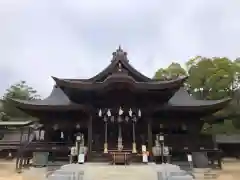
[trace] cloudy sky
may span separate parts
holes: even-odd
[[[112,52],[121,44],[122,48],[127,51],[130,62],[140,71],[151,77],[158,68],[167,66],[170,62],[175,61],[182,64],[190,58],[197,55],[208,56],[225,56],[234,59],[240,56],[240,0],[118,0],[4,0],[0,0],[0,96],[12,84],[21,80],[25,80],[32,86],[44,97],[50,93],[53,83],[51,76],[70,78],[85,77],[91,77],[108,65],[111,59]]]

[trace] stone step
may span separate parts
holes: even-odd
[[[195,179],[199,180],[208,179],[210,180],[217,179],[218,175],[216,173],[212,172],[204,172],[206,173],[202,172],[203,173],[198,172],[194,172],[193,174],[195,178]]]
[[[82,166],[76,165],[67,165],[61,169],[66,171],[69,170],[73,171],[74,170],[79,171],[82,167],[82,169],[84,173],[84,180],[135,180],[147,180],[145,179],[157,180],[157,174],[155,170],[150,166],[146,165],[142,165],[118,166],[110,165],[102,163],[88,163]]]
[[[200,173],[206,173],[211,171],[211,169],[209,168],[193,168],[193,172]]]

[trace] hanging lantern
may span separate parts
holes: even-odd
[[[141,110],[139,108],[138,113],[138,117],[141,117]]]
[[[80,129],[80,124],[76,124],[76,129]]]
[[[54,124],[53,128],[54,130],[58,130],[59,128],[58,124]]]
[[[111,116],[110,121],[113,122],[114,122],[114,116]]]
[[[137,120],[136,116],[134,116],[132,120],[134,122],[138,121]]]
[[[131,118],[133,113],[131,109],[131,107],[129,111],[129,115]]]
[[[182,124],[182,130],[185,131],[187,130],[187,126],[184,124]]]
[[[118,119],[118,123],[121,123],[122,121],[121,115],[120,117],[119,115],[117,121]]]
[[[124,112],[120,106],[119,111],[119,116],[121,116]]]
[[[107,118],[108,117],[104,116],[103,121],[106,122],[107,122]]]
[[[100,118],[101,116],[102,118],[102,110],[100,109],[98,114]]]
[[[112,116],[111,115],[111,113],[110,109],[108,109],[107,114],[108,117]]]

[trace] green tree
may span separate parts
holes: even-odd
[[[165,68],[161,68],[155,73],[154,78],[157,79],[172,79],[176,78],[180,76],[184,76],[188,74],[187,73],[184,68],[183,69],[179,63],[172,62],[174,63],[171,63],[168,67],[164,69]]]
[[[211,58],[207,58],[199,56],[189,60],[187,63],[189,77],[188,81],[191,91],[197,98],[202,99],[221,99],[225,97],[232,96],[237,87],[238,87],[239,81],[238,79],[240,70],[238,63],[234,61],[234,62],[225,57],[221,58],[217,57]]]
[[[37,95],[37,91],[35,90],[31,87],[27,85],[25,81],[21,81],[18,83],[14,84],[9,88],[6,91],[2,99],[2,102],[3,110],[6,115],[10,117],[17,117],[15,118],[22,117],[28,117],[28,115],[19,110],[13,106],[10,99],[12,98],[15,99],[26,100],[30,100],[39,99],[40,97],[41,96]]]

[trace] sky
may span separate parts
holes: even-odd
[[[151,78],[157,69],[166,67],[173,61],[183,64],[189,59],[198,55],[210,57],[215,56],[224,56],[234,59],[240,56],[240,0],[234,0],[122,0],[118,1],[109,0],[0,0],[0,96],[4,94],[5,90],[11,85],[24,79],[31,86],[36,89],[42,97],[46,97],[51,91],[54,84],[51,76],[62,78],[89,78],[102,70],[110,63],[112,54],[120,44],[128,54],[129,62],[138,70]]]

